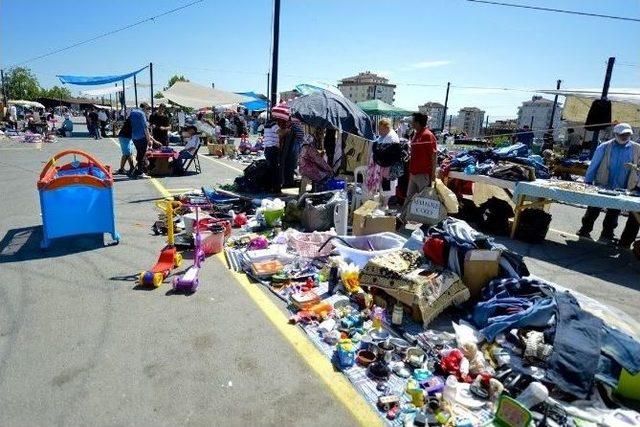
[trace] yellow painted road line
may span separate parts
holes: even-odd
[[[292,346],[299,355],[320,378],[334,395],[349,411],[362,426],[370,426],[383,425],[382,420],[365,400],[354,388],[344,375],[335,371],[330,361],[318,350],[304,333],[296,326],[289,324],[287,317],[280,309],[258,286],[250,281],[245,274],[229,271],[238,283],[276,328]],[[226,266],[225,253],[220,253],[216,256],[222,264]]]
[[[258,307],[290,344],[299,355],[326,385],[332,393],[346,408],[362,426],[383,426],[382,420],[366,401],[354,388],[344,375],[335,371],[332,364],[311,342],[305,334],[296,326],[289,324],[287,317],[273,301],[256,285],[250,282],[246,275],[228,270]],[[171,194],[157,179],[149,179],[159,192],[165,197]],[[227,269],[224,253],[217,254],[218,261]]]
[[[243,170],[227,164],[223,162],[208,156],[201,154],[199,154],[200,157],[208,160],[228,168],[243,174]]]

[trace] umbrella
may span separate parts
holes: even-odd
[[[357,103],[358,106],[366,113],[371,116],[399,117],[409,116],[411,112],[394,106],[377,99],[369,100]]]
[[[344,96],[340,90],[336,87],[325,83],[317,82],[307,82],[296,85],[295,90],[301,94],[305,95],[324,90],[330,92],[339,96]]]
[[[330,128],[337,129],[341,131],[361,136],[368,139],[373,139],[373,134],[371,120],[357,105],[342,96],[326,91],[322,90],[290,100],[288,104],[291,110],[292,116],[311,126],[321,128]]]

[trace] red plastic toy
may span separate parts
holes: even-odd
[[[139,284],[144,285],[151,285],[158,287],[170,273],[172,269],[179,267],[182,262],[182,254],[178,252],[175,246],[173,218],[175,210],[181,206],[181,202],[168,200],[156,201],[156,206],[165,211],[167,223],[167,244],[162,250],[157,262],[150,270],[141,272],[138,279]]]

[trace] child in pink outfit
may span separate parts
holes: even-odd
[[[319,183],[329,178],[333,175],[333,170],[326,161],[322,153],[316,148],[323,140],[324,130],[320,129],[315,132],[313,138],[309,137],[304,139],[299,158],[299,171],[303,178],[301,185],[301,192],[306,191],[306,186],[309,180],[312,182],[314,187]]]

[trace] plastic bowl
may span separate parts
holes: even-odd
[[[340,237],[345,241],[354,246],[353,249],[338,239],[333,239],[332,242],[340,254],[361,268],[365,266],[370,259],[401,248],[406,243],[406,239],[393,233],[387,232],[369,235],[359,236],[346,236]]]

